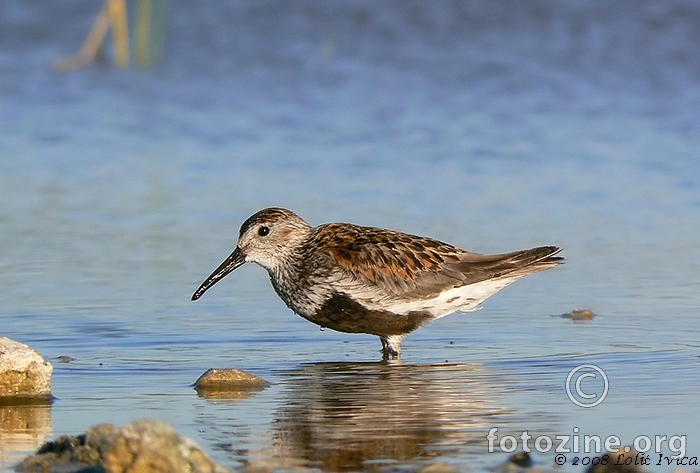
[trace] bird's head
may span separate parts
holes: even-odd
[[[228,258],[207,278],[193,295],[191,300],[197,300],[207,290],[225,276],[246,262],[253,262],[258,264],[273,273],[290,258],[307,237],[311,228],[306,222],[294,213],[288,210],[280,208],[267,208],[256,213],[246,220],[241,226],[237,246]]]

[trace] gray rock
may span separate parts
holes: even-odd
[[[575,309],[568,313],[560,315],[562,318],[566,318],[570,319],[574,321],[593,320],[596,315],[592,310],[588,309]]]
[[[250,397],[256,393],[268,387],[270,383],[262,378],[253,374],[240,370],[232,368],[222,369],[215,369],[213,368],[208,370],[198,378],[195,384],[195,388],[201,396],[209,398],[216,398],[229,399]]]
[[[64,436],[41,447],[36,454],[24,460],[15,470],[22,472],[62,473],[71,472],[137,473],[141,472],[164,473],[228,473],[226,469],[212,460],[191,440],[181,436],[168,424],[155,420],[138,420],[122,428],[111,424],[102,424],[92,427],[86,434],[75,437],[71,436]]]
[[[24,344],[2,337],[0,341],[0,402],[7,399],[28,398],[51,398],[51,376],[53,369],[52,365],[44,360],[38,353]]]

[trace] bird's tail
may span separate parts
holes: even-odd
[[[562,249],[555,246],[544,246],[525,250],[517,251],[503,255],[502,263],[507,267],[511,267],[511,271],[506,271],[504,275],[513,276],[523,276],[548,269],[552,268],[565,262],[565,258],[556,256]]]

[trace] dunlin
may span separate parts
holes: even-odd
[[[344,223],[331,223],[313,227],[291,211],[280,208],[268,208],[255,213],[241,225],[237,248],[203,283],[191,297],[196,300],[215,283],[246,262],[254,262],[266,269],[276,293],[295,313],[316,324],[342,332],[375,334],[381,338],[384,358],[400,356],[401,342],[408,334],[429,322],[455,312],[468,312],[478,309],[484,300],[521,277],[556,266],[565,260],[554,256],[561,248],[548,246],[494,255],[472,253],[437,240],[385,229]]]

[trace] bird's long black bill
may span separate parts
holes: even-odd
[[[191,300],[194,301],[201,297],[204,292],[205,292],[218,281],[241,265],[245,263],[245,256],[238,246],[234,251],[201,285],[192,296]]]

